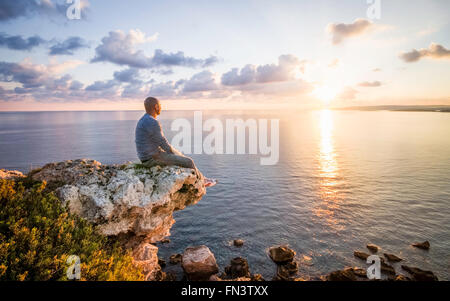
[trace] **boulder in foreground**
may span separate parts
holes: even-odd
[[[219,269],[215,259],[214,255],[206,245],[200,245],[202,246],[190,247],[186,248],[182,256],[182,266],[185,273],[189,280],[198,281],[204,280],[208,280],[211,276],[218,273]]]

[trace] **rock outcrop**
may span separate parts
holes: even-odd
[[[96,225],[102,234],[107,235],[132,234],[146,238],[146,242],[154,243],[169,235],[169,230],[174,222],[172,213],[194,203],[198,202],[205,193],[204,181],[195,174],[194,170],[172,166],[163,168],[156,166],[148,169],[136,164],[131,163],[122,165],[103,165],[96,160],[84,160],[67,161],[48,164],[31,175],[34,180],[38,180],[63,184],[54,191],[62,202],[67,205],[71,212],[77,214]]]
[[[46,181],[49,187],[54,187],[57,196],[69,208],[70,212],[78,215],[93,223],[101,234],[108,236],[117,236],[127,248],[131,248],[137,263],[144,266],[148,280],[159,279],[160,270],[157,254],[157,247],[151,244],[160,241],[170,234],[170,229],[174,222],[172,214],[176,211],[198,202],[206,192],[202,176],[195,173],[193,169],[183,168],[172,166],[146,168],[139,164],[130,163],[119,165],[102,165],[99,161],[82,159],[48,164],[38,170],[33,171],[28,175],[34,180]]]

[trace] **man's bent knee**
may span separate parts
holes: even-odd
[[[193,159],[192,159],[188,157],[186,158],[187,160],[186,159],[187,163],[187,167],[189,168],[196,169],[195,163],[194,163]]]

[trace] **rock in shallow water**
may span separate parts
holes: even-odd
[[[275,263],[280,264],[284,264],[292,261],[296,253],[296,252],[291,249],[287,246],[274,246],[269,249],[269,255],[270,257]]]
[[[394,275],[396,274],[396,272],[393,266],[392,266],[388,264],[383,261],[381,261],[381,272],[385,274]]]
[[[186,248],[183,254],[182,259],[182,265],[183,269],[189,280],[207,280],[213,275],[218,273],[219,269],[215,259],[214,255],[206,245],[200,245],[202,246],[190,247]]]
[[[244,240],[240,239],[235,239],[233,242],[234,246],[238,246],[239,247],[243,245],[244,244]]]
[[[330,273],[326,278],[326,280],[331,281],[355,281],[357,280],[356,276],[353,271],[353,268],[345,268],[347,269],[335,271]]]
[[[393,262],[398,262],[403,260],[403,259],[393,254],[385,253],[384,254],[384,255],[388,261]]]
[[[367,249],[369,249],[371,252],[376,253],[379,249],[379,247],[373,244],[368,244],[366,245]]]
[[[415,243],[411,245],[413,246],[421,249],[428,250],[429,250],[430,246],[430,243],[427,241],[420,243]]]
[[[366,253],[358,251],[354,251],[354,256],[361,259],[366,260],[367,260],[367,259],[370,255]]]
[[[419,281],[438,281],[438,278],[436,277],[432,271],[426,271],[416,267],[410,267],[405,265],[401,265],[402,269],[406,271],[412,276],[414,280]]]
[[[234,279],[232,278],[246,277],[250,277],[249,265],[246,259],[241,257],[237,257],[233,259],[232,259],[229,266],[225,267],[225,273],[227,277],[225,278]]]
[[[181,262],[182,260],[182,254],[174,254],[170,256],[169,261],[172,264],[176,264]]]
[[[295,275],[298,271],[298,263],[294,261],[289,262],[289,263],[277,266],[277,273],[276,277],[281,280],[286,281],[293,280]]]

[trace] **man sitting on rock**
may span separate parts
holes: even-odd
[[[196,167],[192,159],[184,155],[172,146],[170,144],[163,133],[161,125],[156,118],[161,112],[161,103],[157,98],[149,97],[144,100],[144,105],[146,113],[141,118],[137,124],[135,132],[135,140],[138,157],[145,166],[150,167],[157,165],[163,166],[170,165],[174,165],[186,168],[190,168],[194,169],[198,176],[204,179],[205,183],[205,186],[211,186],[215,184],[215,181],[203,177],[201,173]]]

